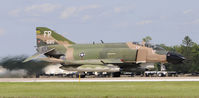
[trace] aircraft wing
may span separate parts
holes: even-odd
[[[92,65],[100,65],[111,64],[120,63],[124,63],[120,61],[122,60],[116,59],[105,59],[97,60],[99,59],[85,60],[66,60],[60,59],[49,57],[45,57],[43,58],[39,58],[40,60],[53,63],[64,63],[66,65],[83,65],[87,64]],[[30,56],[30,59],[34,58],[34,54],[31,58]],[[28,58],[27,60],[29,60]]]
[[[67,65],[76,65],[74,64],[81,65],[89,64],[92,65],[99,65],[97,64],[101,65],[110,64],[114,64],[118,63],[116,64],[120,63],[124,63],[119,59],[93,59],[89,60],[75,60],[67,61],[67,60],[63,62]]]

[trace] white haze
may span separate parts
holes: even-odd
[[[27,76],[27,71],[23,69],[13,70],[9,70],[5,68],[4,69],[1,65],[0,67],[0,78],[22,78],[26,76]]]
[[[24,69],[22,69],[13,70],[7,69],[5,68],[0,65],[0,78],[22,78],[28,76],[27,72],[28,74],[28,71]],[[49,65],[42,69],[45,74],[67,74],[71,73],[71,72],[60,69],[59,67],[63,65],[57,64],[55,65]]]
[[[44,73],[47,74],[64,74],[62,73],[68,74],[70,72],[60,69],[59,67],[63,66],[59,64],[55,64],[57,65],[49,65],[43,69]]]

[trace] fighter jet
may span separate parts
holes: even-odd
[[[89,72],[118,72],[122,70],[123,71],[138,71],[153,68],[154,63],[159,62],[163,64],[166,63],[178,63],[182,62],[185,58],[181,55],[173,52],[168,52],[158,45],[152,45],[148,43],[143,42],[141,43],[134,42],[118,43],[102,43],[94,44],[96,43],[90,44],[77,44],[64,37],[52,30],[48,28],[44,27],[38,27],[36,28],[37,46],[37,53],[23,61],[26,62],[36,58],[46,61],[54,63],[58,63],[62,65],[60,68],[68,71]],[[47,57],[40,57],[40,55],[44,55]]]

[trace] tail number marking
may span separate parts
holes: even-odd
[[[46,44],[54,44],[56,42],[53,40],[46,40]]]
[[[44,31],[44,38],[48,37],[46,38],[48,38],[52,35],[52,31]],[[53,40],[46,40],[46,44],[54,44],[56,42]]]

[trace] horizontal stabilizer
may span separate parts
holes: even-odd
[[[23,61],[23,63],[27,62],[36,58],[39,57],[39,56],[52,51],[56,48],[51,49],[47,50],[48,49],[44,50],[43,48],[43,51],[40,51],[34,54],[33,56],[29,57]],[[42,50],[42,49],[41,48],[41,50]]]
[[[35,58],[36,58],[42,54],[38,53],[35,53],[33,56],[29,57],[23,61],[23,63],[27,62]]]

